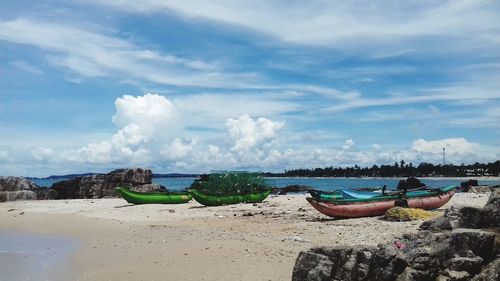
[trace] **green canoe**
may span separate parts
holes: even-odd
[[[136,204],[177,204],[186,203],[191,200],[191,195],[187,192],[174,193],[160,192],[139,192],[133,191],[125,187],[119,187],[115,190],[129,203]]]
[[[313,189],[308,190],[308,191],[312,197],[319,199],[326,200],[330,200],[343,199],[342,194],[341,194],[337,191],[325,191]]]
[[[242,203],[258,203],[263,201],[271,193],[271,189],[266,190],[259,192],[254,192],[247,194],[225,194],[223,195],[206,193],[199,190],[193,189],[187,190],[193,198],[199,203],[206,206],[217,206],[233,204]]]

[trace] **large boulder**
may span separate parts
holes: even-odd
[[[479,185],[477,180],[473,179],[471,179],[460,183],[460,190],[466,192],[468,192],[469,191],[471,187]]]
[[[14,191],[27,190],[36,191],[40,187],[28,179],[22,177],[2,176],[0,176],[0,191]]]
[[[414,177],[410,177],[405,180],[401,180],[399,181],[397,186],[397,190],[407,190],[420,188],[425,186],[425,184],[421,182],[421,181]]]
[[[343,280],[347,281],[366,280],[392,281],[397,280],[467,280],[479,273],[482,267],[487,265],[493,260],[495,252],[494,248],[495,234],[480,230],[460,229],[445,233],[435,233],[423,231],[415,234],[405,235],[399,242],[375,247],[356,246],[352,247],[317,247],[300,253],[296,261],[293,273],[292,280]]]
[[[0,176],[0,202],[22,200],[37,200],[37,191],[40,189],[39,186],[34,183],[33,182],[22,177],[10,177]]]
[[[155,191],[160,187],[152,184],[152,174],[151,170],[148,170],[136,168],[137,169],[121,169],[113,171],[107,174],[101,174],[79,177],[72,179],[58,182],[53,184],[51,188],[57,192],[57,199],[69,199],[92,198],[115,197],[119,197],[115,189],[119,186],[125,186],[142,192]]]
[[[482,216],[481,221],[482,227],[495,227],[500,228],[500,188],[495,188],[492,192],[484,208],[483,208],[481,216]]]

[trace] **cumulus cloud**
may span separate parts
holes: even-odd
[[[157,94],[152,94],[148,93],[143,96],[135,96],[126,95],[116,100],[115,104],[116,112],[112,119],[119,129],[109,140],[93,143],[64,155],[66,159],[76,162],[86,162],[95,164],[124,163],[130,162],[136,164],[151,165],[156,151],[161,144],[174,138],[181,131],[180,121],[174,105],[166,98]]]
[[[126,95],[116,100],[115,104],[116,112],[112,119],[113,122],[124,131],[128,131],[135,136],[142,136],[146,142],[151,138],[167,135],[172,135],[178,132],[180,125],[177,111],[172,103],[164,97],[157,94],[149,93],[143,96],[139,96],[135,97],[130,95]]]
[[[164,150],[160,152],[166,159],[173,160],[177,160],[181,159],[185,157],[192,152],[194,147],[197,143],[197,139],[193,139],[189,141],[177,138]]]
[[[348,139],[346,140],[344,145],[342,145],[342,147],[344,150],[348,150],[352,148],[354,145],[355,144],[353,140],[352,139]]]
[[[259,118],[255,120],[246,115],[242,115],[237,119],[228,119],[226,122],[226,128],[231,138],[235,141],[234,146],[230,149],[233,151],[245,151],[263,144],[263,143],[271,141],[276,138],[280,129],[284,126],[284,122],[275,122],[266,118]]]
[[[417,152],[426,153],[440,153],[444,147],[448,153],[454,153],[459,154],[470,153],[476,151],[480,148],[480,144],[472,143],[468,142],[465,138],[449,138],[447,139],[438,140],[432,141],[427,141],[423,139],[418,139],[413,142],[411,149]]]

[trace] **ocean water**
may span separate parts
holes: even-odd
[[[326,190],[332,190],[342,188],[346,189],[366,187],[371,188],[383,187],[382,186],[387,184],[388,189],[395,189],[400,179],[396,178],[268,178],[267,181],[271,186],[280,187],[284,187],[290,185],[306,185],[317,189]],[[196,178],[153,178],[153,182],[164,186],[171,190],[182,190],[190,186]],[[461,182],[467,180],[467,178],[461,179],[443,179],[435,178],[433,179],[423,179],[421,181],[429,186],[436,187],[441,187],[451,185],[460,185]],[[60,179],[56,180],[44,179],[35,179],[34,182],[42,187],[49,187],[55,182],[60,181]],[[500,180],[480,180],[479,185],[500,185]]]
[[[272,186],[277,187],[285,187],[291,185],[305,185],[310,186],[316,189],[325,190],[333,190],[341,188],[347,189],[367,187],[368,188],[380,188],[386,184],[388,189],[396,189],[398,183],[400,179],[386,178],[267,178],[268,183]],[[191,185],[195,178],[154,178],[153,182],[164,186],[171,190],[181,190]],[[423,179],[422,182],[431,187],[442,187],[452,185],[460,185],[461,182],[467,179],[452,180],[448,179]],[[479,181],[479,184],[484,185],[500,185],[500,180],[489,180],[487,181]]]
[[[80,242],[75,239],[57,236],[22,233],[0,230],[0,280],[25,281],[40,281],[71,280],[71,274],[67,265],[69,256],[78,249]]]

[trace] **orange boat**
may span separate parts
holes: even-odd
[[[439,208],[447,203],[455,193],[456,186],[449,186],[439,189],[435,189],[415,192],[405,196],[390,195],[386,196],[383,195],[365,199],[351,199],[325,200],[310,197],[306,198],[311,205],[320,212],[328,216],[342,218],[352,218],[374,216],[383,215],[389,209],[396,206],[396,201],[404,201],[410,208],[433,209]]]

